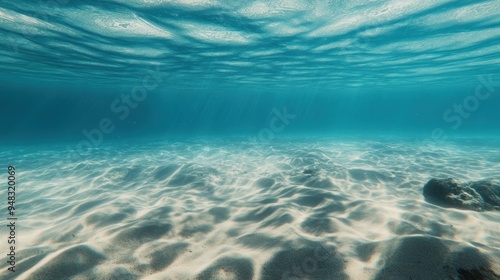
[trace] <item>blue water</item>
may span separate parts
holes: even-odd
[[[87,138],[82,130],[99,129],[101,120],[109,119],[114,132],[103,135],[108,139],[146,135],[174,136],[185,135],[242,135],[270,139],[295,134],[417,134],[421,137],[442,139],[455,134],[499,134],[500,79],[499,74],[500,5],[497,1],[291,1],[281,4],[262,1],[239,3],[231,1],[179,1],[155,2],[99,1],[95,2],[60,0],[46,5],[34,1],[0,2],[0,60],[2,140],[22,141]],[[270,137],[269,129],[276,110],[294,115],[289,122],[277,121]]]
[[[0,279],[128,279],[260,279],[352,279],[356,280],[409,279],[494,279],[500,275],[500,211],[478,212],[431,204],[422,195],[422,187],[433,178],[452,178],[462,183],[485,180],[500,181],[500,0],[294,0],[280,1],[180,0],[34,0],[16,1],[0,0],[0,169],[12,165],[18,170],[17,211],[19,219],[17,274],[11,274],[3,257],[0,261]],[[0,255],[11,250],[5,241],[0,242]],[[452,194],[451,198],[468,200],[469,196]],[[10,234],[2,223],[0,237]]]

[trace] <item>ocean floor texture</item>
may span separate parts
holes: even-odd
[[[423,186],[432,178],[453,178],[459,181],[500,180],[500,151],[498,142],[474,139],[440,142],[387,139],[362,140],[358,139],[322,139],[302,141],[278,141],[263,143],[231,140],[155,141],[144,144],[101,145],[85,156],[68,158],[66,147],[44,146],[0,151],[0,162],[13,162],[18,168],[18,249],[17,279],[49,280],[54,279],[243,279],[354,279],[400,280],[415,279],[500,279],[500,211],[471,211],[440,207],[426,202],[422,194]],[[5,262],[0,279],[11,279]],[[2,252],[7,250],[6,243],[1,243]]]

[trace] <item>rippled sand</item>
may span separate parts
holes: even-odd
[[[422,187],[432,177],[451,177],[461,180],[500,179],[500,150],[496,144],[475,140],[444,143],[433,143],[396,140],[337,140],[325,140],[260,143],[229,141],[157,142],[99,147],[88,157],[68,159],[64,150],[57,147],[33,147],[0,152],[1,161],[15,164],[19,172],[18,208],[19,238],[17,279],[355,279],[465,279],[478,274],[500,275],[500,212],[476,212],[442,208],[426,203],[422,195]],[[10,279],[6,264],[2,263],[1,279]],[[6,252],[6,243],[2,242],[1,251]]]

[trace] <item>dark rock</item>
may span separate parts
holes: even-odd
[[[482,197],[474,190],[460,184],[456,181],[452,179],[432,179],[424,186],[423,193],[427,202],[438,205],[438,206],[472,210],[478,211],[482,211],[485,203]]]
[[[423,192],[426,201],[433,204],[444,207],[455,208],[467,210],[481,211],[490,210],[500,210],[500,186],[490,181],[481,181],[465,183],[460,183],[453,179],[436,179],[432,178],[424,187]]]
[[[480,194],[486,203],[495,206],[499,207],[500,205],[500,185],[495,185],[493,182],[489,181],[477,181],[479,182],[474,182],[470,183],[470,187]]]

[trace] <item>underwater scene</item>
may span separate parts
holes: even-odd
[[[65,280],[164,280],[500,280],[500,0],[279,0],[230,1],[226,0],[0,0],[0,166],[1,198],[0,219],[0,279]]]

